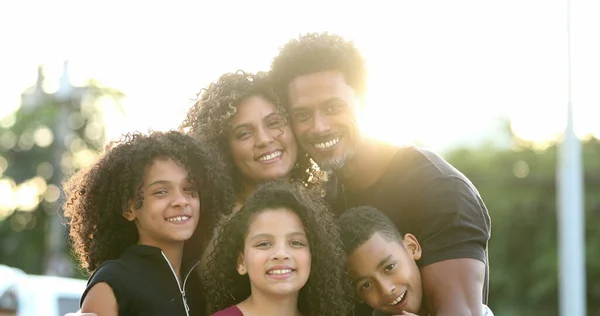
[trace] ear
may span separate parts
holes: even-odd
[[[237,259],[237,271],[240,275],[244,275],[248,272],[245,265],[244,259],[242,254],[240,254]]]
[[[418,260],[421,258],[422,250],[420,245],[418,241],[414,235],[410,234],[405,234],[403,241],[403,243],[405,248],[412,257],[414,260]]]
[[[129,221],[133,221],[136,219],[136,215],[134,211],[134,205],[131,201],[129,204],[129,208],[122,213],[123,217],[127,220]]]

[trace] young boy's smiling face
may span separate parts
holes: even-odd
[[[419,313],[422,301],[422,289],[420,273],[415,261],[421,258],[421,248],[415,237],[407,233],[401,243],[385,237],[379,233],[375,233],[372,237],[354,251],[348,256],[349,272],[355,292],[361,300],[377,310],[390,314],[400,314],[402,310],[413,313]]]

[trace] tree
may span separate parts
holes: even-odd
[[[482,196],[489,210],[492,222],[492,235],[489,246],[490,266],[490,305],[496,315],[558,315],[558,271],[556,197],[556,178],[557,148],[554,144],[544,150],[523,142],[516,142],[514,149],[479,148],[457,149],[449,153],[446,158],[473,181]],[[596,285],[600,279],[600,232],[596,228],[594,223],[600,223],[600,197],[597,193],[600,189],[600,142],[596,139],[591,139],[583,143],[584,157],[586,200],[586,228],[588,315],[600,315],[600,288]]]
[[[69,82],[67,62],[65,66],[59,90],[54,93],[46,93],[42,88],[44,80],[42,69],[38,69],[38,80],[35,86],[22,94],[22,106],[14,113],[0,120],[0,236],[0,263],[21,268],[28,273],[71,276],[75,273],[72,262],[68,255],[66,231],[61,222],[61,201],[60,186],[64,176],[90,163],[104,142],[104,127],[102,113],[97,105],[99,99],[107,97],[117,101],[123,96],[121,92],[91,82],[82,87],[75,87]]]

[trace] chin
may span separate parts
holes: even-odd
[[[285,170],[275,171],[271,173],[266,177],[265,176],[265,181],[269,181],[278,180],[286,177],[290,175],[291,171],[291,168],[288,172],[288,170]]]
[[[302,287],[291,284],[281,284],[281,286],[276,286],[272,288],[272,293],[278,295],[289,295],[298,294],[301,288]]]

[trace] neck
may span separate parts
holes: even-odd
[[[157,247],[160,248],[167,258],[177,277],[180,281],[182,280],[181,271],[182,260],[184,243],[182,242],[170,244],[164,244],[158,245],[155,243],[146,243],[142,240],[140,240],[139,244]]]
[[[243,205],[252,192],[258,187],[258,184],[254,182],[247,181],[243,181],[239,187],[240,187],[240,189],[236,196],[236,202],[239,204]]]
[[[266,315],[289,316],[297,316],[301,315],[298,309],[298,294],[281,296],[265,295],[257,291],[252,291],[252,294],[244,301],[237,306],[241,309],[244,315]]]
[[[370,139],[365,139],[359,147],[354,155],[343,167],[335,172],[336,176],[340,179],[345,186],[350,189],[364,189],[372,185],[382,176],[398,149],[396,146]]]
[[[241,205],[245,204],[246,201],[249,196],[258,188],[261,183],[254,182],[247,179],[243,179],[239,186],[239,192],[236,193],[236,202]],[[278,179],[284,179],[286,182],[290,180],[290,176],[289,175]]]

